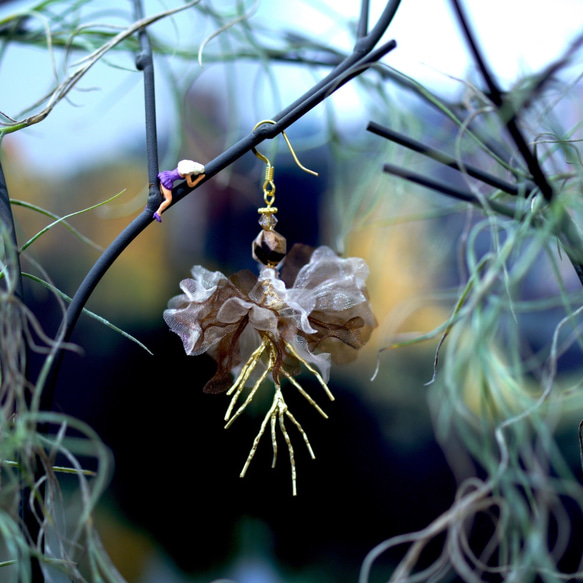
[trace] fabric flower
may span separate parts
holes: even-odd
[[[277,449],[275,438],[275,420],[279,419],[280,428],[287,442],[292,468],[292,479],[295,493],[295,469],[293,451],[284,423],[284,415],[297,426],[313,456],[306,434],[288,409],[281,391],[282,378],[287,378],[322,415],[327,416],[294,378],[301,372],[302,365],[315,375],[332,400],[332,394],[327,386],[331,362],[340,363],[351,361],[368,340],[377,324],[369,304],[365,281],[369,270],[361,258],[340,258],[328,247],[313,248],[296,244],[285,258],[280,276],[274,267],[262,267],[258,278],[248,270],[240,271],[228,278],[220,272],[211,272],[201,266],[192,267],[192,278],[183,280],[180,285],[183,293],[170,300],[164,318],[170,329],[181,337],[186,353],[191,355],[210,354],[217,362],[217,372],[206,384],[203,390],[209,393],[226,392],[233,395],[225,417],[227,428],[245,408],[270,373],[276,388],[273,404],[266,416],[241,474],[244,475],[267,424],[271,419],[274,462]],[[234,406],[245,386],[252,387],[245,401],[233,415]]]
[[[263,336],[267,336],[277,350],[277,359],[272,374],[275,381],[280,382],[282,368],[294,377],[300,373],[301,363],[286,347],[286,342],[308,363],[316,367],[324,381],[328,381],[331,360],[339,364],[355,359],[358,349],[364,346],[377,324],[371,310],[365,285],[369,267],[361,258],[340,258],[330,248],[323,246],[315,249],[296,243],[286,258],[279,278],[275,268],[263,267],[258,278],[248,270],[240,271],[229,278],[219,272],[211,272],[201,266],[192,267],[192,278],[181,281],[182,294],[171,299],[164,313],[165,322],[181,339],[187,354],[198,355],[207,352],[217,360],[217,372],[204,388],[204,392],[217,393],[225,391],[232,385],[231,373],[236,374],[260,343]]]

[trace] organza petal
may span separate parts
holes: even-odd
[[[304,332],[309,334],[318,332],[310,325],[309,315],[315,307],[316,303],[313,293],[309,290],[289,290],[287,305],[280,310],[280,315],[285,322],[293,323],[294,327]]]
[[[270,309],[259,307],[261,306],[253,306],[249,314],[249,320],[252,327],[257,330],[262,331],[269,332],[275,336],[278,332],[278,328],[279,318],[277,313]]]
[[[358,350],[368,341],[377,323],[369,304],[365,281],[369,271],[365,261],[359,258],[340,258],[329,248],[324,246],[316,249],[310,255],[303,246],[299,251],[298,257],[309,257],[308,263],[300,267],[295,256],[292,269],[296,274],[292,288],[288,290],[287,299],[288,306],[295,308],[295,312],[289,316],[298,322],[298,335],[304,338],[307,345],[305,349],[311,353],[329,353],[335,362],[347,362],[355,358]],[[298,316],[304,310],[309,314],[307,327]]]
[[[245,316],[248,316],[250,325],[257,330],[268,331],[275,334],[277,332],[278,322],[277,312],[270,309],[259,306],[255,303],[238,298],[229,298],[220,308],[217,315],[218,320],[227,323],[233,323],[238,321]]]
[[[217,319],[222,322],[227,323],[233,323],[238,321],[249,313],[254,304],[238,297],[234,297],[228,299],[223,305],[219,307],[217,314]]]
[[[283,262],[280,276],[287,289],[293,288],[298,274],[301,268],[308,264],[315,248],[305,244],[295,243],[286,256]]]
[[[164,311],[163,317],[172,332],[176,333],[181,339],[183,343],[184,349],[187,354],[193,354],[194,347],[199,339],[202,331],[201,327],[191,323],[196,322],[197,312],[203,307],[199,305],[199,310],[194,309],[189,311],[182,308],[182,304],[177,303],[177,296],[168,304],[177,306]]]
[[[183,290],[189,301],[200,302],[207,300],[216,290],[219,283],[227,279],[225,275],[218,271],[212,272],[201,266],[198,265],[193,267],[191,271],[194,279],[186,279],[181,282],[180,287]]]
[[[222,321],[217,317],[218,312],[230,298],[237,298],[244,301],[246,297],[232,282],[219,272],[211,272],[200,266],[196,266],[191,270],[194,278],[181,281],[181,287],[185,293],[174,297],[169,302],[169,308],[165,310],[163,316],[170,329],[181,338],[186,354],[197,355],[206,352],[239,327],[241,320],[246,318],[247,312],[243,313],[238,320]]]
[[[327,310],[342,311],[368,299],[363,293],[365,286],[365,281],[369,271],[365,261],[359,258],[339,258],[329,247],[323,246],[316,249],[313,253],[308,264],[300,269],[294,283],[293,290],[312,289],[316,300],[316,310]]]

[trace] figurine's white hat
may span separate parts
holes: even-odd
[[[194,174],[196,175],[204,173],[204,165],[194,161],[190,160],[181,160],[177,165],[177,169],[180,175],[184,176],[190,174]]]

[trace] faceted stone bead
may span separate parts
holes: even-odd
[[[282,235],[275,231],[271,230],[262,230],[254,241],[252,247],[252,254],[254,259],[266,265],[277,265],[284,257],[286,253],[286,239]]]
[[[266,230],[272,230],[276,225],[278,221],[274,214],[270,213],[263,213],[258,221],[261,227]]]

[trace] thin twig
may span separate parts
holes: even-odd
[[[536,75],[533,84],[529,89],[529,92],[519,105],[515,105],[515,116],[520,110],[528,108],[531,105],[535,98],[539,96],[550,82],[560,70],[564,69],[570,62],[575,53],[579,50],[583,43],[583,34],[579,34],[560,58],[548,65],[543,71]]]
[[[482,202],[472,193],[433,180],[424,176],[396,166],[391,164],[383,164],[383,171],[402,178],[414,183],[436,191],[458,200],[464,201],[483,208]],[[492,200],[487,201],[491,209],[502,215],[512,218],[516,218],[516,212],[514,208],[506,206]]]
[[[553,196],[553,190],[537,160],[531,151],[517,123],[515,114],[508,111],[503,120],[509,133],[523,158],[532,176],[533,180],[540,190],[544,198],[549,202]],[[494,79],[477,44],[459,0],[451,0],[459,21],[473,56],[478,66],[490,93],[490,99],[495,104],[499,111],[504,111],[508,105],[504,99],[502,93]]]
[[[358,39],[363,38],[367,35],[368,31],[369,9],[370,11],[369,0],[361,0],[361,9],[358,23],[356,31],[356,36]]]
[[[148,174],[149,184],[152,186],[156,185],[159,166],[158,161],[158,148],[156,115],[154,70],[151,44],[146,28],[141,28],[138,33],[140,43],[141,51],[136,57],[135,61],[137,69],[143,71],[144,83],[144,96],[146,141]],[[134,13],[137,21],[142,21],[144,18],[142,2],[138,0],[134,0]]]
[[[23,284],[19,257],[18,252],[18,244],[16,236],[13,214],[5,178],[1,161],[0,162],[0,227],[5,230],[12,245],[13,253],[8,254],[13,256],[14,266],[16,270],[14,295],[22,301],[24,296],[23,291]],[[8,277],[4,280],[8,283]]]
[[[440,151],[425,145],[386,127],[378,124],[374,122],[370,122],[367,127],[368,131],[401,145],[409,149],[419,153],[456,170],[463,172],[474,178],[493,187],[515,196],[519,195],[520,191],[517,187],[509,183],[483,171],[477,167],[467,164],[460,165],[456,159]],[[532,189],[527,185],[521,194],[526,197]]]

